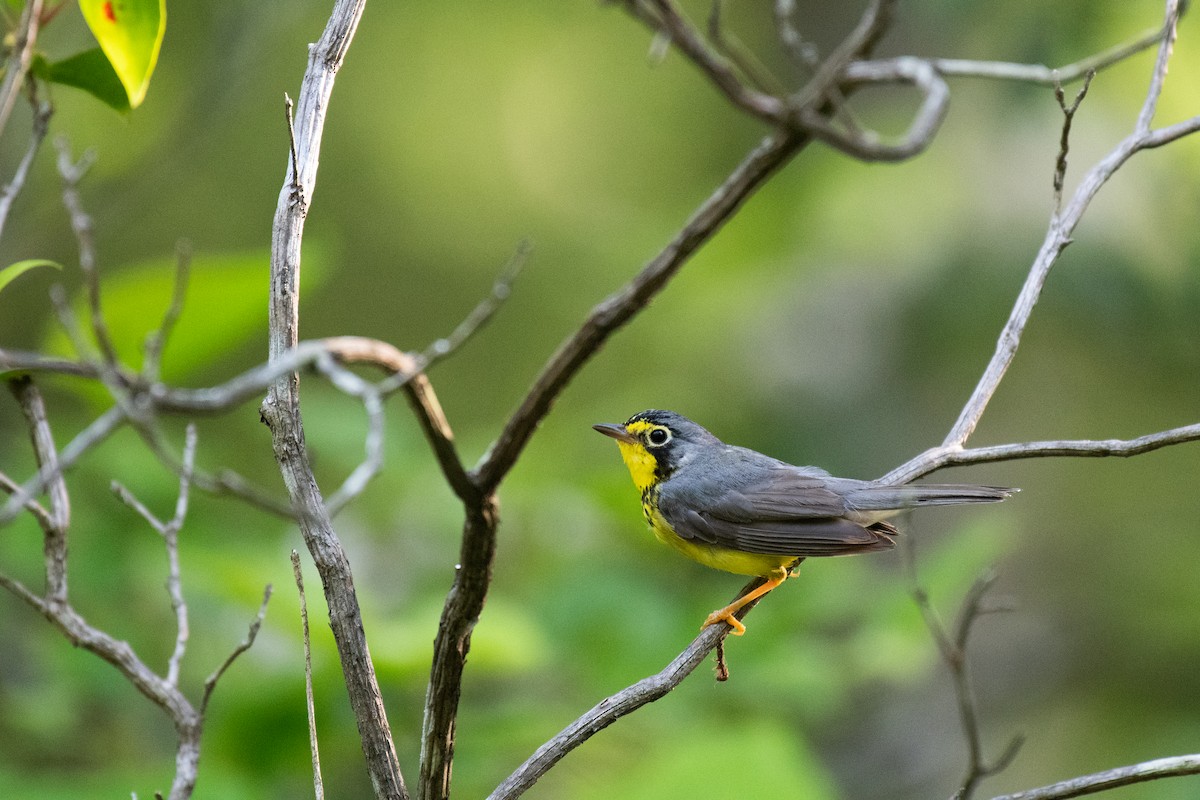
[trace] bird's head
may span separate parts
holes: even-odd
[[[623,458],[639,491],[643,491],[670,477],[674,472],[694,457],[703,447],[721,443],[718,439],[703,427],[677,413],[663,410],[647,410],[635,414],[622,424],[607,423],[593,425],[594,429],[616,440]]]

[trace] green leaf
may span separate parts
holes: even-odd
[[[0,293],[9,284],[18,277],[28,271],[35,268],[45,266],[57,269],[62,270],[62,266],[56,262],[44,259],[28,259],[13,263],[7,267],[0,270]]]
[[[269,253],[268,249],[221,254],[197,254],[192,260],[183,309],[163,353],[163,379],[177,384],[212,367],[249,340],[258,337],[265,341],[267,325]],[[136,368],[141,364],[138,356],[149,332],[158,328],[174,291],[175,259],[165,258],[136,264],[103,276],[101,303],[110,338],[124,362]],[[327,273],[320,248],[315,244],[306,247],[301,291],[311,292]],[[74,348],[60,326],[49,329],[41,350],[49,354],[74,357]],[[72,299],[72,306],[85,329],[90,328],[87,294],[81,289]],[[97,398],[103,397],[103,389],[98,388]]]
[[[84,18],[124,88],[131,108],[136,108],[144,99],[150,78],[155,66],[165,31],[166,17],[165,0],[79,0]]]
[[[120,112],[128,112],[131,108],[128,93],[101,48],[94,48],[58,62],[48,62],[40,55],[35,57],[31,69],[36,76],[47,81],[69,86],[83,90]]]

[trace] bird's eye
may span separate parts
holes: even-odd
[[[671,436],[670,432],[664,428],[654,428],[648,435],[648,443],[653,446],[660,446],[664,445],[670,440]]]

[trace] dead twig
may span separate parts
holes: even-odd
[[[982,780],[1004,770],[1015,758],[1024,740],[1021,736],[1014,737],[999,757],[992,761],[986,760],[983,754],[982,736],[967,654],[968,639],[973,627],[983,614],[1000,609],[983,607],[983,600],[997,577],[992,569],[978,577],[963,599],[957,622],[951,631],[942,621],[918,577],[913,544],[909,543],[905,550],[905,559],[910,578],[910,592],[937,646],[943,662],[949,670],[954,686],[961,727],[967,747],[967,769],[953,800],[968,800]]]
[[[305,591],[299,554],[294,548],[291,552],[292,567],[299,598],[303,640],[305,677],[306,707],[309,727],[310,747],[314,777],[315,800],[323,800],[324,795],[315,718],[315,710],[312,675],[311,644]]]
[[[1190,754],[1153,760],[1103,771],[1070,779],[1039,788],[994,797],[992,800],[1064,800],[1102,792],[1112,789],[1152,780],[1200,774],[1200,754]]]

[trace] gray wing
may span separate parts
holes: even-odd
[[[711,469],[692,470],[685,481],[669,480],[661,486],[658,509],[682,538],[751,553],[804,557],[842,555],[892,547],[896,529],[883,521],[862,525],[844,517],[848,510],[844,497],[830,488],[830,478],[820,470],[790,466],[781,462],[765,465],[730,451],[729,458],[714,462]]]

